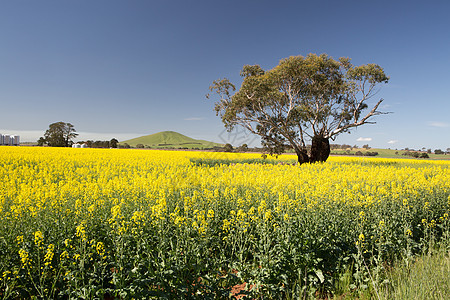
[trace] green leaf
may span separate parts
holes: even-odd
[[[324,280],[324,276],[322,270],[319,269],[315,269],[315,273],[316,275],[319,279],[321,283],[323,283],[325,279]]]

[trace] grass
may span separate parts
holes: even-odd
[[[450,252],[446,251],[438,251],[438,252],[426,254],[417,258],[415,262],[411,265],[404,263],[399,264],[388,276],[390,284],[380,290],[380,299],[448,299],[450,292]]]
[[[340,276],[336,283],[336,295],[332,298],[337,300],[358,299],[378,299],[382,300],[399,299],[415,299],[419,300],[424,299],[434,299],[439,300],[448,298],[450,294],[450,252],[447,250],[437,250],[415,258],[414,262],[406,261],[400,261],[395,264],[394,267],[388,268],[381,274],[385,279],[384,283],[380,285],[375,289],[373,284],[369,284],[366,290],[357,290],[352,289],[352,270],[346,269]]]

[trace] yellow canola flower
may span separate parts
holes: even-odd
[[[65,249],[60,255],[60,259],[63,260],[69,258],[69,255],[67,251]]]
[[[97,254],[101,256],[102,258],[105,254],[105,248],[103,243],[101,242],[97,242],[96,246],[96,250]]]
[[[363,242],[365,238],[364,234],[361,233],[358,238],[359,241]]]
[[[276,164],[296,160],[294,155],[281,155],[277,160],[267,157],[275,164],[243,164],[239,163],[210,165],[195,164],[195,160],[222,160],[259,159],[261,154],[217,153],[194,151],[164,151],[154,150],[142,151],[119,149],[73,149],[42,147],[0,147],[0,204],[2,224],[38,224],[42,216],[58,216],[71,227],[71,233],[60,240],[66,245],[60,259],[81,258],[74,252],[79,243],[69,239],[88,241],[87,237],[97,239],[96,224],[100,223],[116,234],[127,236],[128,232],[138,239],[141,231],[168,232],[160,229],[174,227],[176,231],[193,230],[202,235],[214,229],[227,236],[234,234],[254,234],[257,225],[271,223],[264,228],[269,231],[296,223],[299,217],[312,214],[325,218],[327,208],[336,208],[336,212],[347,212],[349,222],[357,223],[358,229],[352,233],[361,243],[360,230],[371,236],[366,226],[383,232],[393,225],[388,216],[377,214],[379,208],[399,209],[391,214],[425,213],[416,220],[427,218],[427,226],[439,228],[447,224],[450,205],[450,161],[345,157],[330,157],[326,163],[298,165]],[[49,247],[45,252],[43,232],[49,232],[40,227],[42,232],[32,228],[22,228],[9,236],[16,251],[24,246],[25,232],[31,233],[31,243],[36,245],[50,259]],[[91,243],[89,250],[101,256],[108,252],[106,239],[105,244]],[[30,257],[36,257],[32,246],[29,253],[23,249],[19,252],[21,265],[27,265]],[[399,227],[416,228],[417,224],[404,223]],[[412,236],[412,231],[406,228],[401,237]],[[53,239],[46,233],[45,241]],[[434,208],[442,209],[435,215]],[[376,216],[385,219],[377,221]]]
[[[18,246],[22,245],[24,240],[24,239],[23,235],[18,236],[16,238],[16,242]]]
[[[86,235],[86,233],[85,228],[83,224],[81,224],[76,227],[76,236],[80,238],[84,241],[86,241],[87,240]]]
[[[52,260],[54,255],[54,246],[53,244],[49,244],[45,255],[44,258],[44,262],[45,266],[47,266],[51,265]]]
[[[19,251],[19,255],[21,260],[22,266],[22,268],[24,268],[29,265],[30,261],[29,257],[29,253],[25,250],[24,249],[20,249]]]
[[[36,231],[34,234],[34,240],[35,244],[38,248],[42,248],[41,247],[43,240],[43,235],[41,231]]]

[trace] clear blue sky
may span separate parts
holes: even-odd
[[[384,109],[394,114],[376,117],[377,124],[364,126],[340,137],[334,142],[361,145],[368,143],[372,147],[445,149],[450,147],[450,17],[450,1],[212,1],[117,1],[111,0],[35,1],[0,1],[0,134],[20,134],[23,140],[35,140],[44,133],[50,123],[61,121],[73,123],[81,139],[125,139],[171,129],[192,137],[222,142],[229,137],[220,134],[224,128],[213,110],[213,101],[204,98],[213,79],[227,77],[240,86],[239,72],[244,64],[259,64],[266,69],[274,68],[281,59],[289,56],[326,53],[335,58],[349,56],[354,64],[376,63],[383,67],[391,79],[389,84],[384,85],[377,96],[385,99]]]

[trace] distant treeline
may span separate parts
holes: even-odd
[[[127,143],[120,143],[117,147],[126,149],[130,148],[145,149],[157,149],[190,150],[205,150],[219,152],[265,152],[266,149],[263,147],[250,147],[245,143],[239,146],[235,147],[230,144],[226,144],[222,147],[217,146],[213,147],[183,147],[181,143],[179,148],[172,144],[158,144],[157,146],[138,144],[136,146],[132,146]],[[335,144],[330,145],[331,150],[337,150],[341,149],[344,150],[358,148],[358,146],[354,146],[343,144],[344,145]],[[287,145],[284,149],[284,153],[295,153],[294,149]],[[365,155],[372,156],[379,154],[375,152],[365,152],[361,155]],[[370,149],[369,145],[364,145],[363,148]],[[307,150],[309,150],[312,145],[307,145]],[[186,144],[196,144],[194,143],[183,143]]]
[[[99,140],[95,141],[91,140],[83,141],[79,141],[78,144],[85,144],[90,148],[117,148],[118,146],[119,141],[116,139],[114,138],[109,141],[103,141]]]

